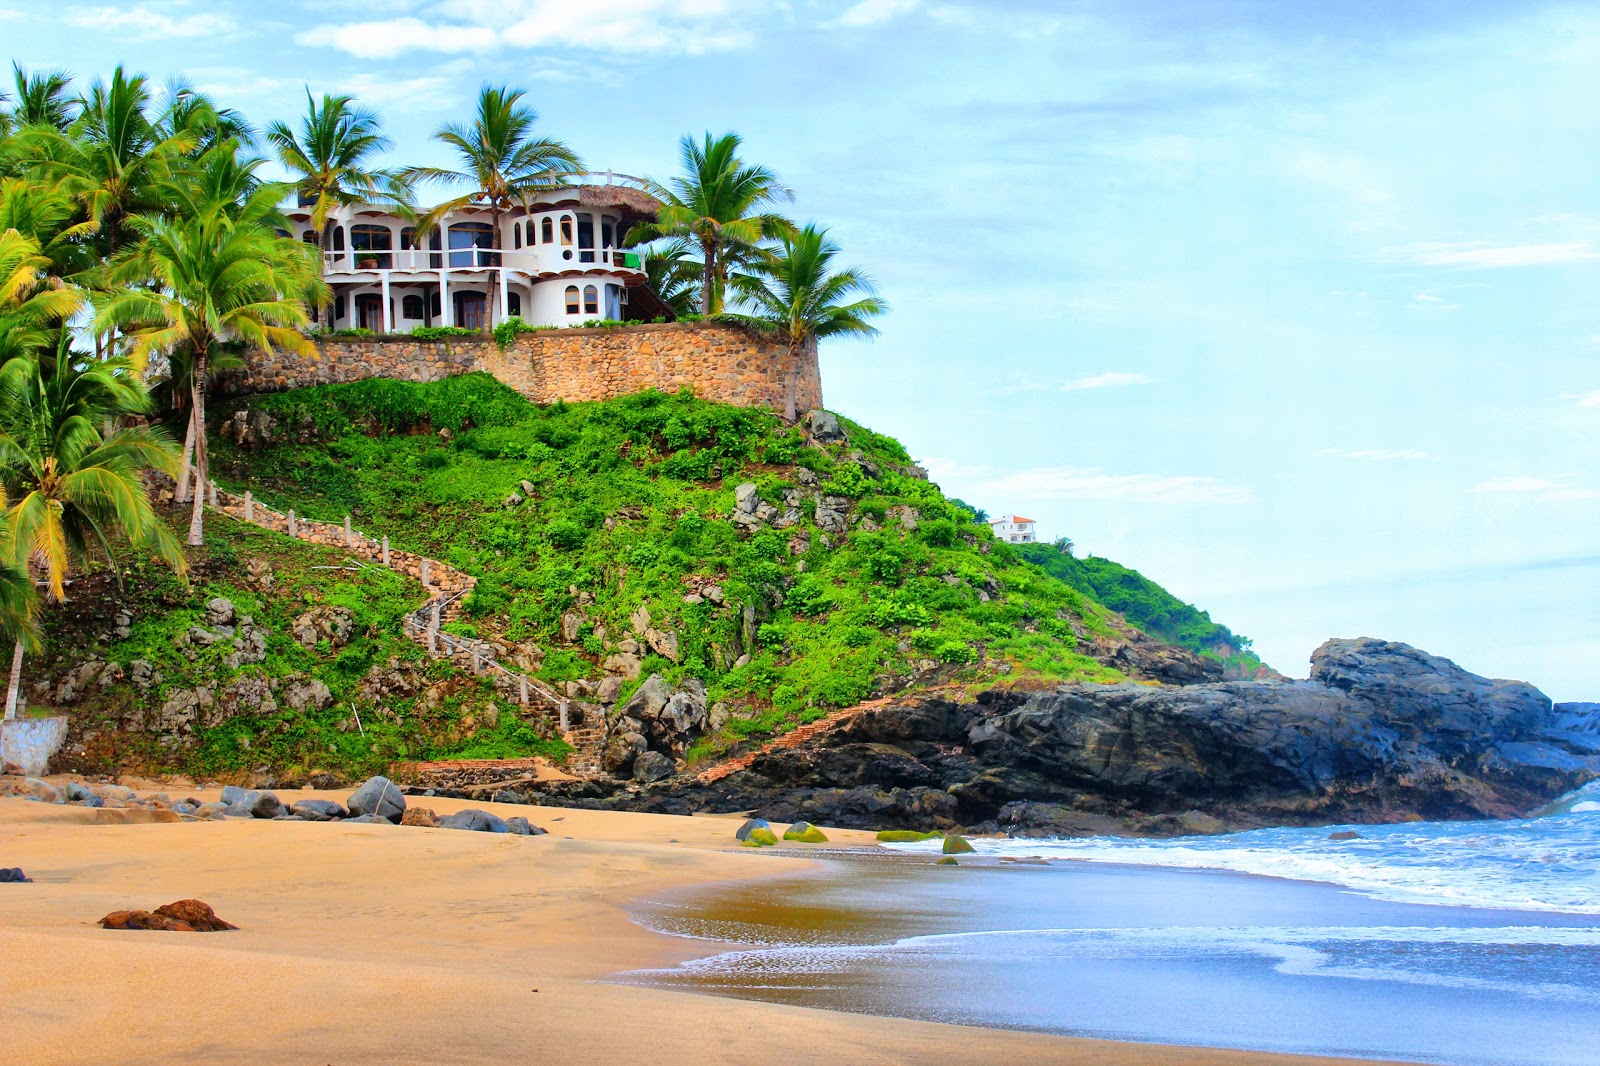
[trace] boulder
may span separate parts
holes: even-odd
[[[453,814],[441,817],[438,822],[438,828],[506,834],[509,830],[506,821],[493,814],[476,808],[468,808]]]
[[[349,609],[341,606],[324,604],[315,606],[300,614],[291,622],[290,629],[296,641],[304,647],[311,648],[326,639],[333,648],[341,647],[347,644],[355,629],[355,614]]]
[[[27,877],[21,868],[0,868],[0,883],[31,883],[31,878]]]
[[[185,899],[164,905],[153,912],[134,910],[115,911],[103,917],[98,923],[106,929],[208,932],[233,930],[239,927],[217,917],[210,906],[199,900]]]
[[[207,625],[213,627],[233,625],[237,611],[231,600],[221,597],[209,599],[205,606],[205,620]]]
[[[293,803],[290,808],[293,813],[308,821],[327,821],[345,819],[350,813],[342,806],[334,801],[317,799],[302,799]]]
[[[332,692],[321,680],[314,678],[299,678],[284,685],[283,694],[286,703],[294,710],[300,712],[322,710],[330,706],[333,700]]]
[[[805,417],[812,439],[823,444],[845,441],[849,438],[835,414],[825,410],[819,409],[809,412]]]
[[[230,785],[224,787],[221,791],[221,803],[225,806],[239,806],[250,807],[261,796],[261,792]]]
[[[753,817],[746,820],[735,833],[736,839],[741,842],[745,841],[751,833],[758,829],[765,829],[770,831],[771,825],[763,818]]]
[[[602,753],[601,762],[602,769],[606,772],[621,777],[631,777],[636,758],[648,749],[648,744],[645,738],[638,733],[630,731],[611,735],[607,741]]]
[[[632,774],[634,780],[645,783],[655,782],[671,776],[675,771],[675,763],[671,757],[659,752],[646,750],[634,759]]]
[[[439,819],[437,815],[432,809],[420,807],[408,807],[401,818],[400,825],[407,826],[433,828],[439,827]]]
[[[394,823],[400,822],[406,808],[406,799],[400,788],[384,776],[376,776],[367,780],[352,794],[347,802],[348,809],[355,817],[376,816]]]
[[[946,855],[951,855],[967,853],[974,853],[975,849],[965,838],[958,834],[950,834],[944,838],[941,850]]]
[[[525,816],[515,816],[505,820],[509,831],[518,835],[529,836],[547,835],[547,831],[529,822]]]
[[[770,828],[758,828],[753,830],[742,840],[742,846],[749,847],[776,846],[779,840]]]
[[[800,821],[792,824],[784,832],[783,839],[787,841],[795,841],[809,843],[822,843],[827,842],[828,838],[821,830],[808,822]]]
[[[390,819],[376,814],[364,814],[362,815],[356,815],[344,820],[342,824],[377,824],[390,825],[395,824]]]
[[[53,784],[37,778],[26,778],[23,784],[24,793],[29,798],[43,802],[56,803],[64,803],[67,799],[64,791]]]
[[[250,804],[249,809],[252,815],[257,818],[269,819],[281,816],[289,813],[275,794],[271,792],[263,792],[258,795],[254,802]]]

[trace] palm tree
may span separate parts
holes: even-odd
[[[28,126],[44,127],[60,132],[64,132],[74,119],[78,105],[68,94],[71,83],[71,75],[62,71],[50,71],[29,75],[19,64],[13,63],[13,79],[16,104],[6,117],[13,129]]]
[[[319,278],[324,270],[323,256],[331,224],[330,217],[336,207],[365,202],[404,205],[409,201],[409,184],[400,172],[371,167],[371,159],[389,148],[391,142],[382,135],[377,114],[352,106],[353,97],[324,95],[319,105],[307,89],[307,113],[302,117],[298,134],[282,121],[271,122],[265,136],[281,164],[297,177],[295,183],[302,203],[310,207]]]
[[[527,92],[485,85],[480,91],[476,116],[470,127],[448,122],[435,131],[433,139],[452,148],[460,165],[460,170],[426,167],[409,168],[406,175],[414,181],[434,181],[447,186],[466,187],[462,194],[437,206],[423,219],[420,229],[431,232],[447,214],[479,202],[487,205],[491,214],[491,247],[498,252],[502,246],[500,220],[505,211],[539,191],[560,186],[564,180],[582,169],[576,154],[562,142],[532,135],[538,112],[520,102]],[[496,288],[499,272],[490,272],[490,307],[498,306]],[[490,316],[484,315],[483,329],[490,330]]]
[[[165,105],[154,125],[164,138],[171,139],[185,133],[192,134],[196,142],[190,154],[198,156],[229,139],[244,144],[254,144],[259,132],[238,110],[220,107],[207,95],[179,77],[168,81],[164,89]]]
[[[0,482],[8,505],[0,545],[6,548],[5,566],[21,571],[25,584],[31,567],[41,571],[50,601],[65,599],[65,582],[74,560],[84,560],[96,546],[114,563],[111,540],[118,532],[137,548],[152,551],[182,574],[186,568],[180,545],[153,511],[141,473],[148,467],[172,471],[174,451],[161,432],[140,425],[109,429],[124,415],[148,413],[150,401],[123,359],[85,360],[66,349],[64,341],[52,358],[18,357],[0,366]],[[29,616],[25,614],[7,633],[16,641],[7,698],[7,717],[13,716]],[[0,603],[26,607],[27,601],[15,587],[17,574],[0,571]]]
[[[792,223],[776,213],[759,209],[792,199],[792,193],[765,167],[746,165],[737,157],[742,140],[732,132],[715,139],[707,132],[702,143],[687,135],[680,142],[683,173],[668,185],[648,183],[649,191],[663,204],[656,222],[638,225],[629,234],[625,243],[634,244],[661,238],[689,238],[698,244],[700,252],[701,312],[706,315],[721,314],[732,267],[752,253],[760,242],[793,231]]]
[[[776,249],[756,264],[754,275],[739,279],[738,292],[752,310],[728,316],[753,327],[781,334],[788,346],[784,415],[792,423],[796,418],[796,387],[800,355],[807,342],[829,336],[875,336],[878,332],[869,320],[888,311],[887,303],[878,296],[868,275],[852,269],[834,270],[832,264],[840,249],[823,228],[810,224],[792,234],[780,235]]]
[[[61,333],[63,323],[83,305],[83,294],[75,288],[50,286],[46,281],[50,263],[37,241],[13,228],[0,230],[0,362],[29,355],[40,349],[50,349]]]
[[[238,211],[213,209],[175,219],[143,214],[129,220],[144,244],[116,267],[120,279],[147,279],[154,287],[130,286],[107,299],[95,317],[95,328],[128,327],[133,340],[132,357],[138,361],[153,351],[185,350],[192,362],[190,396],[195,457],[193,505],[188,543],[202,544],[205,491],[209,478],[205,415],[209,355],[220,345],[232,342],[267,353],[274,347],[316,358],[317,350],[301,331],[308,321],[305,302],[326,293],[302,242],[276,236],[269,227],[248,220],[265,215],[279,193],[273,186],[262,186]]]
[[[680,237],[655,244],[647,249],[643,257],[643,264],[650,288],[675,316],[681,317],[694,313],[699,293],[699,265],[690,257],[690,242],[685,238]]]

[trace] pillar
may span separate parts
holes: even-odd
[[[244,495],[244,516],[246,521],[250,522],[254,520],[252,493],[247,489]]]
[[[215,480],[209,480],[208,489],[208,499],[210,507],[217,508],[217,486]]]
[[[295,513],[292,509],[288,513],[288,532],[291,537],[298,537]]]
[[[528,705],[528,681],[526,675],[519,675],[520,689],[520,704],[525,707]]]
[[[508,312],[509,305],[508,300],[507,277],[506,271],[503,266],[498,269],[499,278],[498,295],[498,315],[497,322],[504,322],[509,317]]]
[[[430,567],[429,560],[425,557],[421,560],[420,567],[420,578],[421,582],[426,588],[430,583]]]
[[[384,333],[393,332],[393,324],[391,310],[390,280],[391,272],[383,269],[380,273],[381,284],[382,312],[381,319]]]
[[[344,518],[344,526],[343,531],[344,543],[347,548],[351,546],[352,542],[351,516],[347,514]]]
[[[390,556],[389,541],[387,535],[384,535],[381,542],[381,554],[382,564],[387,568],[390,564]]]
[[[453,306],[448,287],[448,277],[450,261],[449,228],[448,223],[441,223],[440,230],[442,253],[439,274],[440,296],[440,310],[443,326],[454,326]]]
[[[428,631],[428,646],[430,653],[436,653],[438,648],[438,637],[440,625],[440,600],[433,601]]]

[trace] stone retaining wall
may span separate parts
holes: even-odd
[[[68,731],[68,720],[64,717],[6,719],[0,722],[0,770],[7,764],[17,767],[25,776],[41,776],[47,772],[50,758],[63,747]]]
[[[651,388],[672,392],[689,385],[703,398],[745,406],[764,406],[781,412],[784,407],[789,355],[785,344],[741,327],[719,323],[666,323],[612,328],[547,330],[518,336],[503,352],[491,337],[423,341],[406,335],[318,340],[319,357],[313,360],[288,353],[246,354],[244,368],[218,376],[217,391],[222,395],[264,392],[379,377],[425,382],[475,370],[486,371],[535,402],[602,400]],[[822,394],[815,342],[802,351],[796,384],[796,407],[799,412],[822,407]]]

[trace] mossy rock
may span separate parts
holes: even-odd
[[[952,856],[945,856],[937,860],[936,865],[945,866],[957,866],[959,861]]]
[[[751,847],[775,846],[779,841],[770,828],[759,827],[752,830],[745,838],[742,846]]]
[[[942,835],[937,832],[925,832],[910,830],[886,830],[876,833],[876,839],[881,842],[916,842],[931,839],[936,839]]]
[[[976,852],[974,847],[963,837],[958,834],[952,834],[944,838],[942,850],[945,855],[951,855]]]
[[[783,837],[784,841],[795,841],[809,843],[823,843],[828,841],[827,836],[815,826],[807,822],[798,822],[793,824],[784,832]]]

